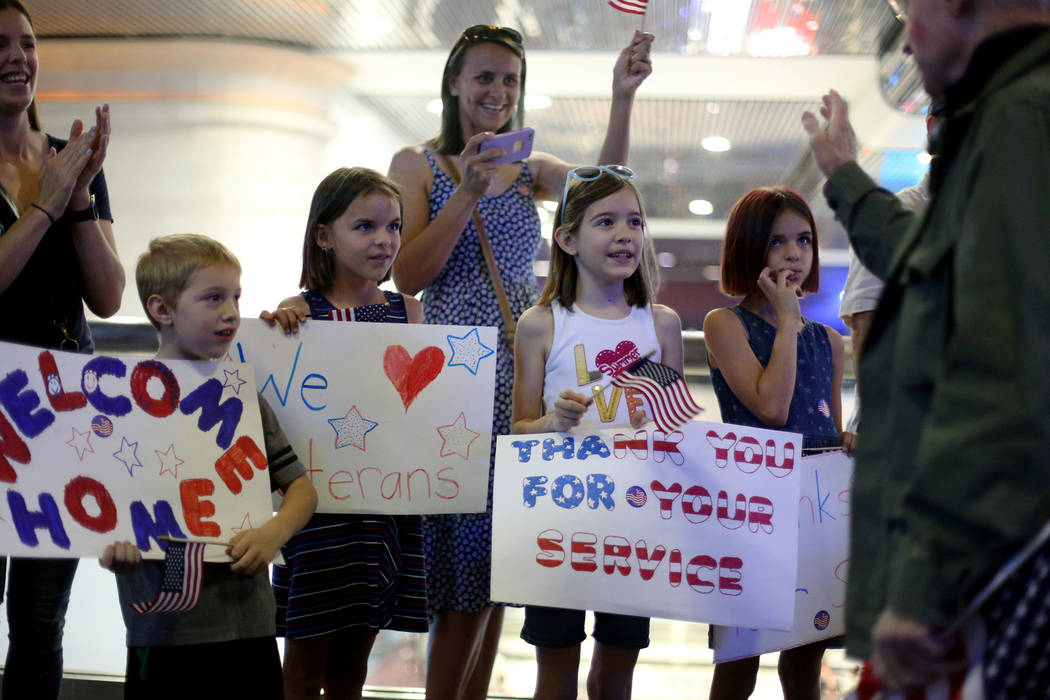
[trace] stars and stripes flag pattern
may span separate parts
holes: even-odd
[[[134,603],[130,607],[139,614],[184,611],[194,608],[199,600],[203,575],[203,559],[205,542],[169,542],[166,550],[164,568],[160,589],[153,602]]]
[[[657,427],[666,433],[670,433],[693,418],[703,410],[695,403],[683,378],[673,368],[642,358],[641,360],[615,374],[611,378],[613,385],[637,390],[647,398]]]
[[[625,13],[640,15],[645,15],[648,0],[608,0],[608,4],[615,9]]]

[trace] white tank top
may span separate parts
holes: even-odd
[[[609,384],[609,377],[600,371],[599,366],[630,358],[633,352],[639,357],[655,350],[650,359],[658,363],[662,357],[650,306],[634,307],[626,318],[604,319],[588,315],[575,306],[571,313],[554,300],[551,304],[554,326],[551,349],[546,362],[543,397],[545,413],[551,410],[561,390],[570,389],[595,398],[578,426],[585,429],[629,425],[631,413],[645,410],[644,398],[635,390],[609,386],[601,394],[592,394],[592,387]]]

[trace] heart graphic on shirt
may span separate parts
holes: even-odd
[[[429,346],[423,349],[413,357],[401,345],[391,345],[385,350],[383,358],[384,372],[400,396],[406,412],[418,394],[440,374],[446,361],[443,351],[436,346]]]
[[[602,350],[596,356],[595,361],[598,369],[609,376],[615,376],[628,367],[642,359],[635,343],[631,341],[626,340],[620,342],[614,350]]]

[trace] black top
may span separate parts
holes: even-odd
[[[49,348],[72,349],[72,343],[62,343],[68,337],[77,341],[79,353],[92,353],[93,341],[84,315],[82,278],[72,238],[72,225],[64,214],[46,232],[20,274],[0,296],[0,340]],[[100,171],[90,185],[100,219],[112,220],[104,174]],[[18,220],[19,214],[13,201],[0,187],[0,236]],[[68,141],[48,135],[50,145],[58,151],[65,147]]]

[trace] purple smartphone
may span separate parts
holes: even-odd
[[[493,162],[500,165],[524,160],[531,154],[534,134],[534,129],[526,127],[520,130],[499,134],[481,143],[478,151],[494,148],[500,148],[506,151],[503,157]]]

